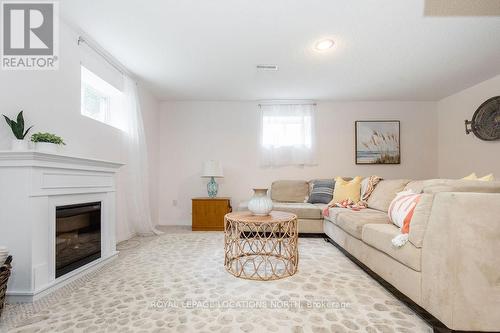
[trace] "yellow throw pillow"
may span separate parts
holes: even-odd
[[[483,177],[478,178],[475,172],[461,179],[466,180],[470,180],[487,181],[494,181],[495,179],[493,175],[494,174],[489,174]]]
[[[335,186],[334,191],[333,198],[332,202],[337,203],[341,202],[347,199],[349,199],[356,203],[360,201],[361,185],[362,177],[358,176],[353,179],[354,180],[349,181],[345,181],[342,177],[337,177],[335,180]]]
[[[483,181],[494,181],[495,179],[493,175],[494,174],[489,174],[480,178],[478,178],[478,180]]]
[[[475,172],[474,172],[469,175],[461,179],[464,180],[477,180],[478,178]]]

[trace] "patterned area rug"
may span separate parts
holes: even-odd
[[[8,305],[3,316],[0,330],[11,332],[237,332],[430,332],[431,328],[413,312],[389,293],[335,248],[321,239],[299,239],[300,262],[297,275],[280,280],[266,282],[238,279],[226,272],[223,265],[223,233],[175,231],[157,237],[135,238],[119,245],[121,250],[119,258],[102,268],[62,288],[34,304],[24,305]]]

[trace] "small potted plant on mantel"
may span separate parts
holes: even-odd
[[[24,140],[24,139],[30,130],[33,126],[30,127],[26,130],[24,130],[25,126],[24,122],[23,111],[20,111],[17,117],[16,121],[12,120],[8,116],[3,115],[5,120],[11,129],[16,139],[12,139],[12,151],[23,151],[28,150],[29,146],[28,145],[28,141]]]
[[[54,134],[50,133],[44,133],[40,132],[32,135],[30,140],[35,143],[35,150],[45,152],[49,152],[54,153],[58,152],[58,148],[65,144],[62,138]]]

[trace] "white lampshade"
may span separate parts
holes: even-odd
[[[209,160],[204,162],[203,172],[202,177],[213,177],[222,178],[223,176],[223,172],[221,164],[217,161],[213,160]]]

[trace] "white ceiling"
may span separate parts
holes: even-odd
[[[60,5],[63,18],[85,32],[120,62],[144,81],[161,100],[248,100],[271,99],[358,100],[437,100],[496,75],[500,74],[500,17],[424,17],[424,0],[172,0],[64,0]],[[333,38],[337,44],[329,52],[317,53],[311,48],[316,41],[325,37]],[[256,72],[256,64],[278,64],[279,72]]]

